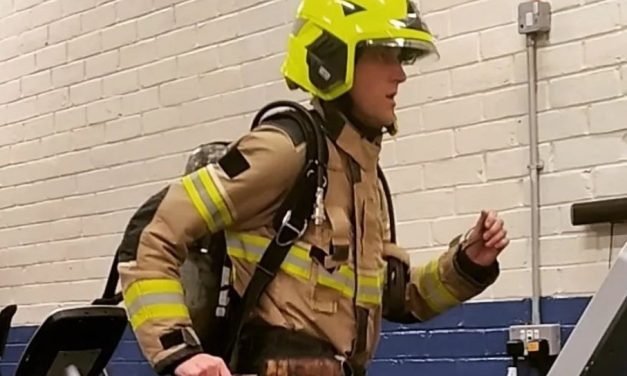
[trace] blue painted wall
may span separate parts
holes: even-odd
[[[369,375],[374,376],[384,375],[405,376],[463,376],[505,376],[507,367],[510,361],[505,352],[509,326],[529,322],[531,306],[529,299],[514,301],[464,304],[426,323],[410,325],[401,325],[385,323],[378,351],[370,369]],[[547,298],[542,300],[543,323],[560,323],[562,327],[562,343],[566,341],[590,299],[587,298],[551,299]],[[155,376],[144,360],[131,333],[128,329],[113,358],[109,368],[111,376]],[[0,362],[0,371],[3,376],[11,376],[26,344],[34,332],[35,327],[17,327],[12,329],[3,362]],[[535,374],[523,365],[518,375],[524,376]]]

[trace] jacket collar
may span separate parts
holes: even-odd
[[[364,171],[371,171],[376,169],[377,164],[381,147],[382,136],[378,136],[370,140],[360,133],[357,128],[349,121],[347,117],[331,104],[327,102],[323,102],[318,99],[313,99],[312,105],[318,114],[322,117],[325,130],[329,138],[341,149],[353,158],[360,166]]]

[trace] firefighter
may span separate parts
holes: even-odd
[[[291,34],[282,71],[290,88],[304,90],[311,94],[313,111],[322,119],[328,151],[327,181],[323,221],[309,224],[292,247],[244,325],[230,362],[204,352],[190,322],[179,274],[190,244],[207,235],[225,231],[227,252],[234,268],[234,290],[243,294],[263,253],[276,232],[273,219],[304,167],[306,145],[301,135],[269,121],[240,137],[219,162],[199,169],[174,182],[144,206],[149,219],[135,224],[120,258],[119,270],[129,319],[143,353],[158,373],[182,376],[224,376],[233,373],[268,374],[364,375],[377,346],[382,318],[386,262],[392,256],[410,266],[401,300],[406,312],[405,321],[425,321],[483,292],[499,275],[498,256],[509,243],[502,219],[492,210],[483,210],[468,233],[456,236],[442,253],[424,265],[411,265],[406,251],[392,241],[387,205],[376,171],[383,134],[396,132],[395,101],[399,86],[407,79],[403,65],[438,54],[429,31],[412,2],[405,0],[302,0]]]

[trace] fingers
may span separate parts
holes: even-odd
[[[232,376],[225,363],[221,358],[205,354],[198,354],[184,362],[176,368],[175,373],[176,376]]]
[[[494,237],[500,232],[503,230],[503,221],[500,219],[498,219],[483,233],[483,238],[486,242],[490,239]]]
[[[186,369],[184,374],[182,375],[185,376],[191,376],[204,375],[205,370],[199,362],[194,362]]]
[[[498,217],[496,212],[492,210],[488,211],[483,210],[481,213],[481,217],[483,217],[483,229],[489,229],[494,225],[498,218]]]
[[[220,376],[232,376],[228,368],[224,362],[221,362]]]
[[[502,239],[496,244],[494,248],[501,250],[505,248],[509,243],[510,242],[509,239],[505,238],[503,239]]]
[[[485,247],[490,248],[504,248],[509,242],[506,237],[507,236],[507,232],[504,227],[504,222],[495,211],[482,211],[482,217],[486,216],[483,222],[483,232],[482,237]]]
[[[506,240],[507,232],[506,230],[501,228],[501,230],[496,233],[485,242],[485,246],[489,248],[498,248],[497,246],[501,241]]]
[[[483,225],[483,240],[487,240],[500,230],[503,226],[503,221],[497,215],[495,211],[491,211],[487,213],[486,218]]]
[[[486,226],[486,223],[488,214],[489,213],[484,210],[482,210],[480,214],[479,218],[476,223],[474,227],[476,232],[478,229],[478,233],[481,233]]]

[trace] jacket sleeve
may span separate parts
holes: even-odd
[[[184,302],[183,289],[180,278],[180,268],[187,256],[188,248],[195,240],[207,235],[263,215],[269,216],[278,205],[294,182],[304,162],[304,155],[284,131],[270,126],[262,126],[244,136],[233,145],[217,165],[206,166],[170,184],[162,191],[148,200],[135,214],[128,225],[119,249],[119,271],[124,300],[130,323],[143,353],[155,370],[161,374],[172,373],[175,367],[188,358],[203,351],[191,326],[189,314]]]
[[[499,273],[498,262],[488,267],[483,267],[473,263],[461,248],[460,243],[461,235],[451,241],[447,250],[424,265],[409,266],[409,280],[406,288],[405,303],[407,311],[419,321],[426,321],[479,294],[495,281]],[[384,227],[384,238],[383,253],[384,257],[392,256],[404,261],[407,265],[411,265],[409,256],[406,250],[391,241],[390,221],[384,193],[381,188],[382,215]]]

